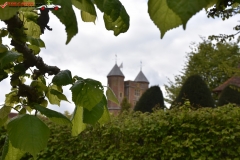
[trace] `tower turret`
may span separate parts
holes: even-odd
[[[125,78],[122,72],[116,63],[114,66],[107,76],[108,80],[108,86],[112,89],[119,101],[119,103],[121,103],[123,98],[124,98],[124,78]],[[118,105],[110,101],[108,101],[108,106],[109,110],[116,110],[116,112],[122,108]]]

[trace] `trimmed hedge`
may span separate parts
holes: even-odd
[[[220,95],[218,102],[218,106],[222,106],[227,104],[229,103],[233,103],[238,105],[239,107],[240,105],[240,90],[239,92],[240,87],[238,87],[234,85],[230,85],[225,88],[224,89]]]
[[[208,87],[206,83],[202,80],[201,76],[197,75],[193,75],[189,77],[188,78],[184,83],[179,93],[179,94],[173,103],[171,107],[179,107],[184,104],[186,100],[189,100],[191,105],[195,108],[208,107],[214,107],[214,101],[211,95],[211,92]]]
[[[164,160],[175,159],[183,160],[202,159],[200,160],[209,159],[215,160],[228,159],[239,159],[240,155],[240,108],[230,105],[217,108],[201,108],[197,110],[191,110],[185,106],[180,109],[174,109],[165,111],[158,110],[150,114],[137,112],[128,114],[126,112],[119,117],[113,117],[112,122],[101,127],[97,126],[93,127],[89,126],[83,133],[76,137],[71,137],[69,129],[64,126],[57,126],[48,122],[52,130],[52,133],[47,148],[39,154],[37,159],[46,160],[71,160],[75,159],[88,160],[124,160],[128,159],[137,160],[153,160],[160,159]],[[31,159],[27,154],[23,159]]]
[[[159,109],[164,109],[164,100],[162,92],[159,86],[152,86],[144,92],[137,103],[134,108],[134,111],[140,111],[144,113],[145,112],[149,112],[151,113],[155,107],[159,107]]]

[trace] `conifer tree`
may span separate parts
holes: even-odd
[[[173,103],[171,107],[173,107],[180,106],[184,104],[185,100],[189,100],[192,107],[196,108],[203,107],[214,107],[214,101],[211,95],[211,93],[209,89],[206,84],[199,75],[192,75],[186,80],[181,89],[179,94],[176,99]]]
[[[152,86],[144,92],[134,108],[134,111],[149,112],[153,112],[153,110],[152,109],[157,106],[163,109],[164,107],[164,101],[162,92],[159,86]]]
[[[219,98],[218,105],[218,106],[222,106],[228,104],[228,103],[232,103],[236,104],[240,106],[240,96],[239,87],[232,85],[230,85],[225,88],[224,89],[221,94]]]

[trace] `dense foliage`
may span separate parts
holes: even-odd
[[[199,75],[193,75],[189,77],[188,78],[183,85],[176,99],[173,103],[171,107],[180,106],[184,104],[187,99],[190,102],[191,106],[195,108],[206,107],[214,107],[214,102],[212,98],[211,93],[209,89],[206,84]]]
[[[218,102],[218,106],[222,106],[227,104],[229,103],[233,103],[238,105],[239,107],[240,105],[240,96],[239,87],[232,85],[230,85],[225,88],[224,89],[220,95],[220,97]]]
[[[85,160],[108,159],[117,159],[121,160],[130,159],[152,160],[161,159],[165,160],[174,159],[236,159],[240,157],[240,143],[240,108],[229,105],[217,108],[202,108],[198,110],[191,110],[185,105],[181,109],[166,110],[157,110],[151,114],[136,112],[132,114],[124,114],[119,117],[112,118],[112,122],[101,127],[99,126],[92,127],[90,126],[78,136],[72,137],[68,127],[56,125],[50,122],[46,122],[52,131],[47,147],[37,155],[37,159],[51,160],[56,159],[66,160],[79,159]],[[30,155],[26,155],[22,160],[30,159]],[[138,143],[140,138],[143,143]]]
[[[124,97],[121,103],[121,112],[120,110],[121,113],[125,111],[130,111],[131,107],[131,103],[129,103],[126,97]]]
[[[164,108],[164,101],[162,92],[159,86],[152,86],[146,90],[142,95],[139,100],[136,104],[134,108],[134,111],[149,112],[153,112],[153,108],[158,107],[158,108]]]
[[[165,99],[168,103],[172,103],[176,98],[179,93],[181,87],[188,77],[192,75],[199,74],[203,80],[207,83],[208,87],[212,90],[220,85],[235,74],[240,74],[240,70],[237,67],[240,61],[240,57],[239,48],[236,43],[219,43],[215,44],[210,41],[203,39],[203,41],[198,44],[191,45],[191,50],[193,50],[186,55],[187,60],[183,69],[180,74],[174,77],[174,81],[170,80],[164,85],[167,94]],[[213,97],[216,101],[219,98],[214,93]]]

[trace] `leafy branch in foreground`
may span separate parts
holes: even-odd
[[[37,116],[39,112],[46,118],[57,124],[70,126],[72,131],[72,135],[76,136],[85,129],[86,124],[94,124],[98,123],[102,125],[110,120],[107,104],[107,99],[104,93],[102,84],[98,81],[90,79],[86,79],[76,76],[72,77],[71,71],[67,70],[61,70],[56,66],[51,66],[45,63],[39,55],[41,48],[45,46],[44,42],[40,39],[40,35],[44,33],[39,19],[44,18],[42,13],[40,17],[32,7],[23,8],[6,6],[6,8],[0,8],[0,20],[4,21],[8,28],[0,28],[0,81],[5,80],[9,75],[12,88],[10,93],[6,94],[5,102],[3,106],[0,110],[0,126],[5,126],[7,130],[7,136],[2,157],[3,160],[13,159],[20,159],[23,154],[27,152],[36,157],[37,153],[46,147],[50,132],[48,126]],[[85,0],[81,1],[72,1],[55,0],[52,2],[63,6],[59,11],[52,11],[62,23],[66,26],[67,38],[67,44],[78,31],[76,17],[72,7],[73,4],[81,10],[83,21],[90,22],[94,22],[96,17],[95,4],[104,14],[105,27],[109,30],[113,30],[116,36],[127,31],[129,27],[129,17],[126,11],[119,0],[115,0],[97,1],[97,2]],[[59,105],[62,100],[70,102],[63,93],[62,87],[68,85],[72,92],[72,100],[75,105],[75,110],[70,120],[60,113],[47,108],[48,104]],[[8,36],[11,40],[12,49],[2,43],[2,38]],[[117,101],[115,95],[108,89],[106,94],[109,100]],[[12,109],[18,112],[18,116],[8,121],[8,116]],[[46,78],[51,75],[53,75],[52,81],[47,85]],[[46,3],[42,0],[35,0],[39,3]],[[46,21],[44,25],[48,22],[49,17],[45,17]],[[18,0],[18,2],[24,2],[26,1]],[[30,114],[34,111],[35,115]]]
[[[240,0],[193,0],[195,1],[189,0],[177,0],[179,1],[173,0],[149,0],[148,3],[148,12],[150,16],[150,17],[156,26],[160,29],[161,33],[161,37],[162,39],[166,32],[183,24],[183,28],[186,29],[186,25],[190,18],[203,9],[207,10],[207,16],[210,17],[214,18],[216,17],[220,17],[224,20],[229,18],[235,15],[239,14],[239,10],[240,8],[239,6]],[[235,28],[238,27],[237,25]]]

